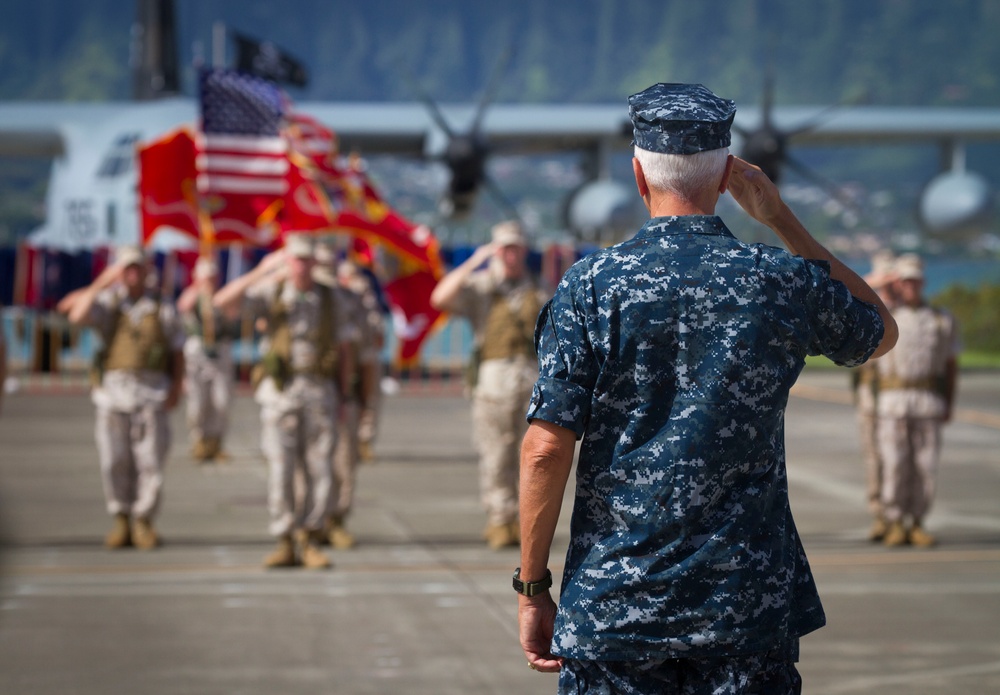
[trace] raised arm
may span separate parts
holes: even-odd
[[[465,282],[475,270],[495,254],[497,246],[491,242],[477,248],[469,258],[446,275],[439,281],[432,292],[430,299],[431,304],[435,309],[446,311],[457,296]]]
[[[177,299],[176,306],[179,313],[183,314],[187,314],[193,311],[197,305],[200,288],[199,281],[194,281],[185,288]]]
[[[66,309],[69,321],[75,325],[83,325],[87,320],[99,293],[121,279],[125,267],[116,263],[107,267],[90,285],[73,293],[72,299],[60,302],[59,309]]]
[[[832,278],[844,283],[853,296],[875,306],[884,323],[885,328],[882,340],[871,357],[877,357],[886,353],[895,345],[898,335],[898,329],[890,312],[876,292],[856,273],[840,261],[821,244],[813,238],[781,198],[777,188],[760,169],[738,158],[734,158],[733,170],[729,180],[729,192],[737,202],[751,217],[772,229],[789,251],[804,258],[829,261]]]
[[[230,281],[216,292],[213,297],[214,306],[230,315],[234,314],[239,307],[245,293],[251,286],[263,279],[269,277],[278,278],[285,270],[285,254],[283,250],[278,250],[264,257],[257,266],[247,273]]]

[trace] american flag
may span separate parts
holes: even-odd
[[[283,94],[275,85],[262,79],[230,70],[208,69],[202,71],[200,77],[200,100],[202,123],[202,135],[197,162],[197,188],[200,193],[266,196],[282,196],[287,190],[287,142],[280,132],[285,111]]]

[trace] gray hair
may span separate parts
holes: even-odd
[[[648,185],[654,189],[673,193],[686,199],[691,199],[699,192],[707,188],[716,188],[720,182],[725,168],[729,152],[729,148],[721,148],[683,155],[656,153],[635,146],[634,155],[640,164]]]

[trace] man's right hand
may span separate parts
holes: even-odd
[[[533,597],[518,596],[519,603],[518,618],[521,645],[531,669],[541,672],[559,672],[563,659],[550,654],[557,606],[547,591],[543,593]]]
[[[476,248],[471,257],[469,262],[473,269],[477,268],[489,259],[496,253],[497,245],[493,241]]]
[[[284,249],[279,249],[264,256],[258,264],[257,269],[263,274],[269,274],[280,268],[284,267],[287,261],[287,255]]]
[[[735,156],[728,187],[729,192],[736,201],[751,217],[769,227],[784,211],[785,206],[775,185],[759,167],[753,165]]]

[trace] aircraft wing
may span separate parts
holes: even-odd
[[[625,148],[631,138],[626,108],[622,105],[529,105],[495,104],[487,110],[482,123],[482,133],[495,153],[538,153],[585,149],[606,143]],[[434,156],[441,153],[447,144],[448,134],[436,123],[426,107],[418,102],[399,103],[387,102],[355,103],[304,102],[296,105],[296,109],[316,118],[336,132],[345,151],[356,149],[362,154],[397,154],[415,156]],[[475,116],[475,108],[471,105],[444,104],[439,106],[442,116],[454,133],[467,133]],[[626,137],[623,133],[627,127],[630,134]]]
[[[771,114],[776,127],[793,132],[796,145],[849,145],[853,144],[1000,140],[1000,109],[984,108],[892,107],[776,107]],[[65,153],[67,133],[100,129],[111,121],[121,123],[134,116],[141,130],[154,136],[142,121],[160,123],[163,130],[197,119],[197,105],[194,99],[179,98],[155,102],[76,103],[68,102],[8,102],[0,104],[0,156],[54,157]],[[627,148],[632,136],[625,104],[495,104],[486,112],[481,128],[494,153],[540,153],[579,150],[597,147]],[[395,154],[418,157],[438,155],[447,144],[448,136],[434,120],[425,106],[418,102],[300,102],[295,107],[337,131],[345,151],[358,150],[362,155]],[[456,134],[466,132],[474,117],[475,106],[467,104],[441,104],[441,114]],[[735,122],[745,130],[754,130],[762,121],[760,108],[739,106]]]
[[[139,133],[142,138],[152,138],[186,122],[193,122],[196,117],[196,101],[189,99],[169,99],[155,102],[0,102],[0,156],[19,156],[49,158],[65,155],[71,147],[71,143],[104,144],[109,132],[132,131]]]
[[[776,107],[772,110],[771,121],[781,131],[791,131],[796,146],[823,145],[897,144],[942,141],[977,141],[1000,140],[1000,109],[992,108],[906,107],[844,107],[840,108],[808,107]],[[735,121],[743,130],[751,131],[761,126],[762,114],[758,107],[738,108]]]

